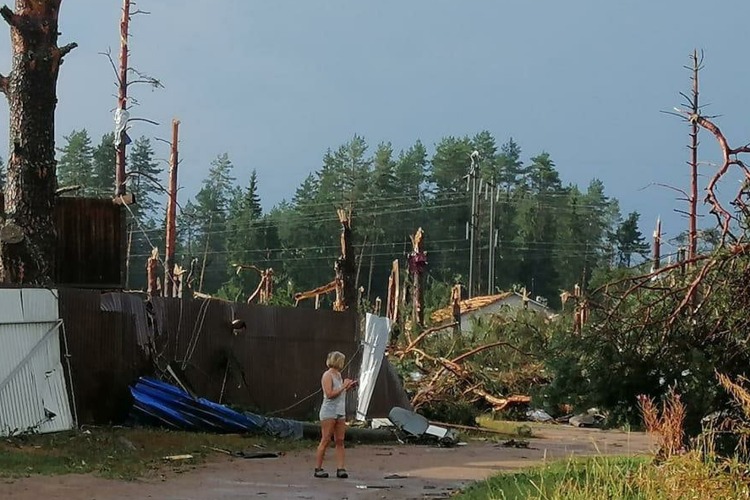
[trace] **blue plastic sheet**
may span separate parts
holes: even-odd
[[[246,433],[267,434],[275,437],[301,439],[303,434],[303,426],[301,422],[278,418],[269,418],[247,412],[241,413],[219,404],[203,398],[195,398],[180,388],[149,377],[141,377],[135,386],[129,388],[134,399],[133,412],[136,419],[150,425],[164,426],[178,430],[201,432],[228,433]]]

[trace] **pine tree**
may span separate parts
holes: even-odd
[[[135,196],[136,203],[133,209],[143,221],[150,219],[160,220],[164,217],[159,213],[164,204],[161,200],[166,196],[161,185],[161,179],[164,169],[155,158],[155,154],[150,139],[146,137],[141,137],[135,141],[129,156],[129,173],[128,177],[129,189]]]
[[[93,162],[92,175],[92,185],[98,195],[103,196],[112,192],[114,188],[115,179],[116,157],[116,150],[114,144],[114,133],[111,132],[103,135],[99,144],[94,148],[92,158]]]
[[[615,234],[615,241],[617,246],[618,258],[618,262],[621,267],[630,267],[633,263],[633,256],[639,256],[643,258],[647,255],[649,247],[638,226],[640,215],[636,210],[628,214],[626,218],[619,226]]]
[[[66,143],[64,147],[58,150],[61,154],[57,166],[58,187],[67,187],[80,186],[81,189],[76,192],[72,191],[67,195],[76,196],[89,195],[94,188],[93,159],[93,149],[91,140],[86,129],[79,130],[73,130],[69,135],[64,137]]]
[[[195,212],[194,221],[197,226],[198,253],[200,272],[203,276],[203,284],[198,276],[197,288],[209,293],[215,293],[228,279],[227,236],[231,230],[231,226],[227,223],[230,212],[230,204],[237,195],[238,191],[235,185],[235,179],[232,174],[234,167],[227,153],[223,153],[212,162],[207,177],[203,181],[201,189],[195,197]]]

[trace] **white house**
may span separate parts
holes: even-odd
[[[517,292],[506,292],[501,294],[476,297],[459,302],[460,310],[460,324],[462,333],[471,331],[472,319],[501,314],[505,311],[527,309],[551,318],[557,314],[544,304],[536,300],[531,299]],[[431,316],[432,322],[437,325],[446,324],[453,321],[453,307],[450,306],[433,312]]]

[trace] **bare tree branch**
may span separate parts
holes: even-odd
[[[63,46],[59,48],[60,57],[63,58],[69,53],[73,50],[78,47],[77,43],[73,42]]]
[[[12,9],[5,5],[0,9],[0,15],[10,26],[18,28],[20,25],[20,17],[15,14]]]
[[[107,57],[115,74],[115,77],[117,81],[116,85],[120,83],[119,74],[117,67],[112,56],[111,48],[108,48],[106,52],[100,52],[99,54],[104,56]]]
[[[128,122],[135,121],[139,121],[146,122],[153,125],[158,126],[161,124],[157,122],[146,118],[139,117],[135,117],[133,118],[129,118]]]

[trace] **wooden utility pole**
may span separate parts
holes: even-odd
[[[700,114],[699,95],[699,73],[702,68],[702,57],[699,58],[697,50],[694,50],[692,57],[692,67],[690,68],[692,72],[692,92],[689,100],[691,116],[690,123],[691,128],[690,137],[690,159],[689,163],[691,172],[691,184],[689,200],[690,207],[689,214],[688,258],[691,262],[697,255],[697,213],[698,191],[698,149],[699,143],[698,136],[700,128],[697,119]]]
[[[120,24],[120,45],[118,87],[118,103],[115,116],[116,128],[115,138],[116,154],[115,199],[127,202],[124,198],[126,194],[126,129],[128,118],[127,102],[128,98],[128,62],[129,50],[128,46],[131,0],[123,0],[122,14]]]
[[[467,178],[467,189],[471,189],[471,219],[468,225],[467,237],[470,239],[470,253],[468,290],[469,298],[472,298],[474,293],[476,247],[476,232],[478,224],[478,203],[479,199],[478,186],[479,175],[478,174],[478,162],[480,157],[478,151],[474,151],[471,155],[471,165],[469,174]]]
[[[176,231],[177,184],[178,167],[179,163],[178,153],[179,131],[180,120],[174,119],[172,123],[172,136],[169,175],[168,195],[168,199],[166,219],[166,238],[165,261],[165,295],[168,297],[176,296],[175,291],[175,277],[174,273],[175,259]]]
[[[413,315],[414,322],[420,327],[424,327],[424,275],[427,265],[427,255],[423,248],[424,240],[424,231],[420,227],[413,237],[411,237],[413,249],[408,258],[409,273],[411,274]]]
[[[15,11],[5,5],[0,10],[0,15],[11,28],[12,70],[7,76],[0,74],[0,90],[7,98],[9,106],[9,140],[10,146],[4,195],[4,219],[0,228],[0,276],[3,283],[46,285],[52,284],[56,267],[55,256],[56,233],[54,215],[56,202],[55,115],[59,69],[65,55],[78,46],[73,43],[58,48],[59,25],[58,20],[61,0],[15,0]]]
[[[495,205],[498,200],[499,191],[497,189],[497,185],[492,181],[488,183],[489,189],[489,200],[490,204],[489,217],[489,260],[488,283],[488,295],[492,295],[494,293],[495,285],[496,248],[497,244],[498,232],[495,226]]]

